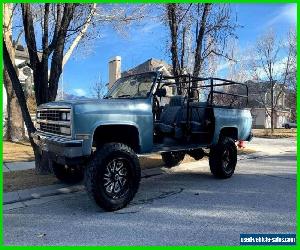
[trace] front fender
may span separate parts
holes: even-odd
[[[97,122],[93,125],[92,130],[90,134],[91,134],[90,147],[92,147],[93,139],[96,129],[102,126],[107,126],[118,125],[123,126],[121,125],[130,126],[136,127],[135,128],[138,132],[139,141],[139,145],[141,148],[143,139],[142,139],[139,126],[136,123],[128,121],[123,121],[121,124],[120,121],[115,121],[103,122],[99,121],[101,122]]]

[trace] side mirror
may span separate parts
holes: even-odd
[[[164,88],[160,88],[162,89],[157,89],[155,93],[156,96],[161,97],[166,97],[167,93],[166,89]]]

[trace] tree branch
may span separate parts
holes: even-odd
[[[80,41],[87,31],[93,17],[95,13],[97,4],[95,3],[94,3],[86,20],[84,25],[82,27],[79,33],[73,41],[69,48],[65,54],[63,58],[62,67],[63,68],[65,64],[66,64],[74,50],[77,46]]]
[[[209,13],[211,4],[207,3],[203,5],[205,6],[204,7],[200,23],[200,27],[197,36],[196,46],[195,53],[195,61],[193,73],[193,76],[198,76],[200,72],[202,63],[201,54],[202,46],[204,38],[204,34],[206,26],[206,22],[208,14]]]
[[[56,45],[57,40],[60,27],[61,23],[62,15],[62,9],[61,4],[57,4],[57,15],[55,25],[52,41],[49,46],[49,52],[51,53],[54,49],[54,48]]]
[[[51,67],[49,81],[49,96],[50,100],[55,100],[57,92],[59,78],[61,74],[62,70],[62,66],[63,54],[66,36],[70,22],[71,22],[75,10],[76,4],[65,4],[64,11],[59,31],[58,32],[56,44],[53,54],[51,63]]]
[[[32,69],[37,67],[35,66],[39,64],[39,60],[37,52],[37,48],[36,43],[35,34],[31,9],[30,4],[21,4],[22,12],[23,24],[24,28],[25,38],[29,55]]]

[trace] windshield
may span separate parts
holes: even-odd
[[[142,74],[130,76],[122,78],[121,78],[115,82],[112,88],[108,93],[106,97],[107,98],[145,98],[149,96],[156,74],[154,73],[144,73],[146,74]]]

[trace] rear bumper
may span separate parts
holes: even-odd
[[[31,135],[36,145],[37,145],[41,154],[46,152],[51,159],[59,163],[66,164],[74,162],[78,163],[78,161],[82,161],[83,155],[83,140],[74,140],[67,138],[59,136],[50,135],[45,133],[40,132],[36,132]]]

